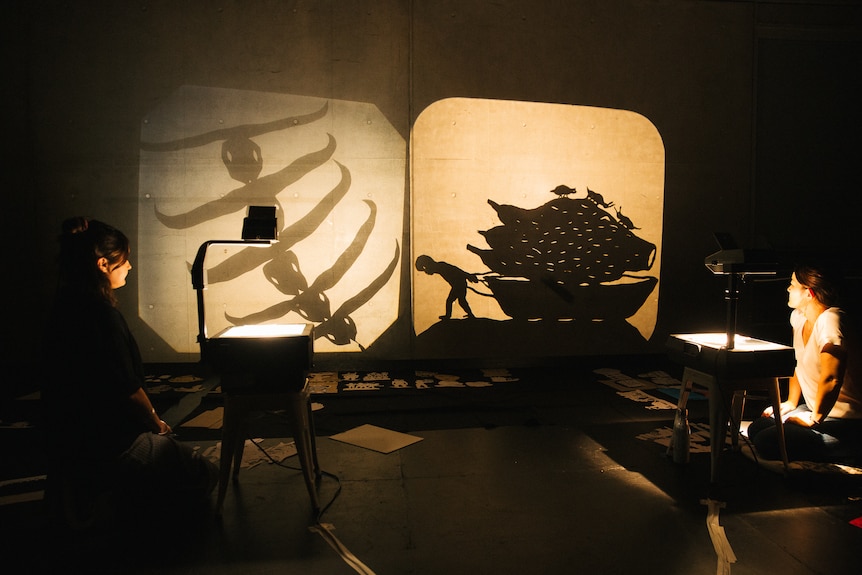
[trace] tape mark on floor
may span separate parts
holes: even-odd
[[[341,556],[343,560],[357,572],[363,575],[374,575],[374,572],[351,553],[347,547],[343,545],[333,533],[334,525],[323,523],[318,523],[308,528],[311,531],[320,534],[323,539]]]
[[[710,499],[705,500],[701,500],[701,503],[707,505],[708,511],[706,522],[707,528],[717,556],[717,575],[729,575],[731,570],[731,564],[737,561],[736,557],[727,538],[725,530],[719,523],[719,509],[725,506],[725,503]]]

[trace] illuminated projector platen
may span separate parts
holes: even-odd
[[[728,346],[727,333],[696,333],[694,334],[674,334],[669,337],[666,347],[670,358],[677,363],[718,377],[737,378],[782,377],[792,375],[795,365],[795,357],[793,348],[785,345],[742,335],[734,334],[733,345]]]
[[[717,333],[675,334],[671,337],[677,338],[693,346],[697,346],[697,351],[700,352],[703,346],[718,350],[725,346],[727,342],[727,334],[723,332]],[[733,350],[740,352],[751,351],[788,350],[788,346],[781,344],[737,334],[735,335]]]
[[[254,337],[267,338],[280,337],[301,336],[306,329],[307,324],[263,324],[261,325],[251,325],[233,326],[226,329],[219,333],[215,338],[247,338]]]

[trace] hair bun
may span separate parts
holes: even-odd
[[[85,217],[79,216],[64,220],[62,228],[64,234],[75,234],[85,232],[89,227],[89,220]]]

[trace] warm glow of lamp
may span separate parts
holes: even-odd
[[[260,337],[285,337],[301,335],[306,328],[306,324],[264,324],[260,325],[251,325],[233,326],[228,328],[215,337],[251,338]]]
[[[715,333],[677,334],[671,336],[686,342],[700,346],[718,349],[724,347],[727,343],[727,335],[724,331]],[[756,351],[785,350],[788,346],[737,334],[735,333],[733,350],[738,351]]]

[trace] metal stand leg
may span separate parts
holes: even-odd
[[[684,410],[686,409],[688,399],[693,386],[693,375],[687,367],[684,371],[682,384],[678,401],[677,411]],[[666,453],[669,457],[672,455],[674,445],[674,434],[671,433],[669,444]]]
[[[216,506],[216,513],[221,514],[227,487],[231,474],[232,464],[235,470],[234,476],[238,475],[242,454],[242,443],[244,443],[243,422],[245,415],[236,412],[238,407],[232,398],[227,397],[225,401],[223,421],[222,442],[220,455],[219,478]]]
[[[318,513],[320,509],[319,499],[317,491],[317,479],[319,472],[317,462],[316,447],[313,435],[313,428],[309,402],[309,394],[307,390],[294,394],[290,399],[291,422],[296,448],[314,513]]]
[[[710,451],[711,457],[710,481],[714,484],[718,481],[720,457],[725,444],[728,422],[728,415],[724,405],[732,402],[733,392],[724,392],[715,377],[711,377],[711,382],[709,390]]]
[[[712,483],[718,482],[720,457],[725,445],[728,423],[727,405],[732,413],[732,431],[734,435],[732,441],[734,448],[738,448],[738,435],[746,390],[767,390],[774,410],[779,442],[779,448],[786,473],[790,469],[786,448],[784,430],[780,415],[780,401],[779,378],[764,378],[732,380],[720,382],[712,375],[686,367],[683,374],[683,384],[678,407],[684,408],[694,383],[705,386],[709,389],[709,410],[711,466],[710,479]]]
[[[746,390],[733,392],[730,408],[730,416],[731,438],[732,447],[734,451],[740,451],[739,439],[741,424],[746,398]]]
[[[720,456],[725,442],[727,423],[727,414],[722,404],[729,399],[722,396],[720,387],[714,376],[691,368],[685,367],[683,374],[683,383],[678,404],[678,409],[685,408],[691,391],[695,383],[708,389],[709,397],[710,450],[711,454],[711,465],[710,478],[712,482],[717,481]],[[668,454],[672,451],[673,442],[671,438]]]
[[[301,391],[282,393],[258,394],[226,394],[223,423],[222,446],[220,457],[219,482],[216,506],[216,513],[221,513],[232,468],[235,481],[241,466],[245,440],[248,435],[247,424],[249,412],[255,409],[271,409],[277,405],[287,405],[292,433],[301,467],[313,510],[316,515],[320,510],[320,506],[317,488],[321,475],[317,457],[313,420],[310,402],[310,393],[306,384]]]

